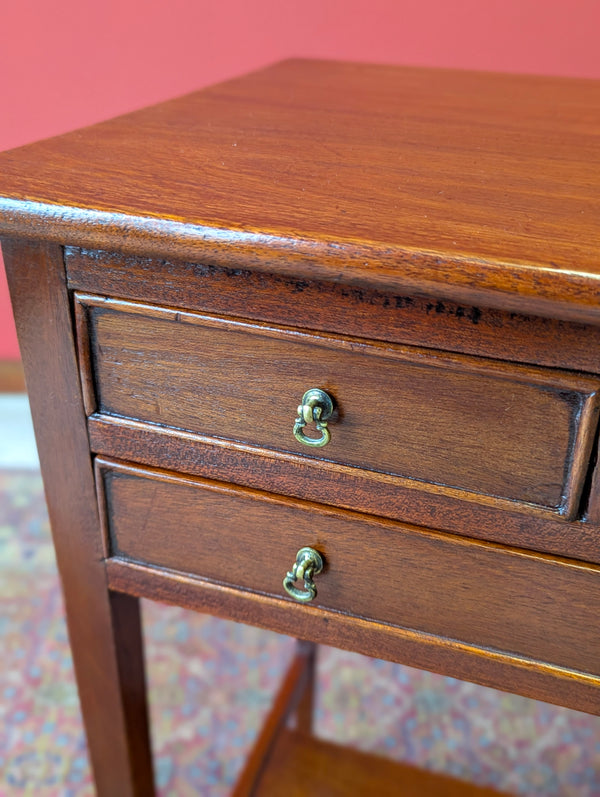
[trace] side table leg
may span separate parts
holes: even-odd
[[[144,797],[154,795],[154,784],[152,754],[150,740],[150,730],[140,605],[139,598],[111,591],[110,602],[121,697],[123,708],[123,720],[128,751],[129,765],[128,777],[132,780],[132,793]]]
[[[307,659],[305,688],[299,701],[296,711],[296,724],[297,730],[307,735],[312,735],[314,726],[314,714],[316,699],[316,674],[318,646],[314,643],[304,642],[306,659]]]
[[[59,571],[61,576],[70,642],[93,772],[99,797],[150,797],[154,792],[147,715],[139,605],[136,598],[108,592],[101,531],[71,319],[62,248],[58,245],[6,238],[2,246],[20,344]]]
[[[275,696],[272,707],[265,720],[232,793],[232,797],[250,797],[259,791],[261,778],[265,771],[280,734],[285,727],[289,717],[295,714],[300,722],[297,712],[299,704],[303,698],[306,687],[310,687],[314,672],[316,646],[312,643],[297,640],[296,652],[284,677],[278,692]],[[303,711],[308,710],[309,705],[305,704]]]

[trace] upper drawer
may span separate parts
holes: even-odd
[[[94,393],[88,409],[219,438],[438,485],[445,485],[471,495],[487,495],[540,506],[569,516],[576,507],[585,475],[597,413],[597,379],[554,370],[534,368],[415,348],[322,335],[89,296],[78,296],[79,334]],[[329,425],[332,440],[322,449],[308,448],[297,441],[292,432],[298,404],[305,390],[320,387],[333,397],[336,409]]]

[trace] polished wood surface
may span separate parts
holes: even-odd
[[[389,760],[384,757],[358,751],[290,730],[284,730],[279,737],[264,773],[253,797],[304,797],[308,794],[320,797],[403,797],[499,797],[499,791]]]
[[[106,556],[127,559],[286,599],[292,611],[303,611],[284,591],[281,582],[294,563],[297,551],[307,545],[320,551],[326,568],[316,579],[318,594],[313,604],[327,610],[371,619],[470,644],[600,676],[600,644],[594,623],[600,608],[600,568],[467,540],[382,520],[159,471],[100,462],[106,517]],[[327,620],[332,629],[337,621],[334,614]]]
[[[151,598],[522,694],[600,715],[600,645],[596,629],[600,600],[600,477],[596,393],[600,371],[600,82],[293,60],[208,90],[0,156],[0,227],[65,597],[70,637],[98,794],[102,797],[142,797],[153,792],[138,598]],[[385,793],[385,768],[308,737],[312,716],[311,686],[298,705],[299,733],[273,740],[291,701],[277,700],[248,770],[247,791],[263,769],[260,757],[292,767],[330,763],[334,788],[369,777],[368,793]],[[309,387],[329,388],[337,404],[330,447],[316,453],[297,446],[290,433],[302,393]],[[314,604],[300,605],[284,594],[281,581],[302,546],[313,545],[326,558]],[[293,673],[283,691],[296,698]]]
[[[62,582],[69,636],[94,778],[99,794],[114,797],[146,797],[153,794],[152,762],[149,742],[140,618],[137,599],[127,595],[109,595],[103,561],[96,493],[87,437],[61,249],[56,245],[3,241],[3,251],[27,383],[58,566]]]
[[[525,363],[600,373],[600,327],[508,312],[491,308],[378,290],[332,281],[309,280],[258,271],[138,257],[66,247],[65,257],[69,286],[73,290],[221,315],[231,316],[369,339],[423,346]]]
[[[549,510],[485,496],[465,496],[464,492],[310,458],[273,451],[114,417],[93,415],[88,422],[90,444],[94,452],[137,463],[227,482],[431,527],[465,536],[593,562],[600,564],[600,549],[598,545],[598,490],[594,487],[589,494],[589,508],[582,507],[583,517],[571,522]],[[594,465],[594,484],[597,484],[598,468]]]
[[[354,339],[320,335],[161,308],[80,296],[77,304],[88,318],[89,328],[80,330],[91,373],[83,378],[97,389],[95,405],[100,414],[119,416],[417,480],[551,508],[568,517],[576,515],[598,417],[597,380],[576,375],[473,359],[431,350],[411,349]],[[291,432],[304,391],[314,386],[327,391],[336,405],[330,424],[331,442],[322,449],[311,449],[296,440]]]
[[[600,715],[600,678],[581,672],[483,648],[417,631],[368,620],[338,612],[332,625],[331,615],[318,606],[292,604],[290,600],[245,590],[125,559],[112,558],[106,561],[108,584],[113,590],[176,605],[249,624],[259,626],[302,639],[333,646],[431,671],[590,713]]]
[[[578,80],[292,60],[242,78],[70,134],[3,154],[0,158],[0,233],[40,237],[93,248],[183,258],[207,264],[264,269],[301,278],[319,278],[413,290],[417,293],[579,320],[600,318],[598,211],[600,207],[600,82]]]

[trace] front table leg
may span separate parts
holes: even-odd
[[[108,592],[100,524],[72,327],[62,248],[52,244],[6,239],[2,244],[28,389],[59,571],[61,576],[69,636],[91,762],[99,797],[148,797],[154,793],[146,701],[139,605],[136,598]]]

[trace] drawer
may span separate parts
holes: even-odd
[[[370,517],[173,474],[103,461],[98,464],[108,557],[139,562],[266,595],[287,597],[281,583],[301,547],[310,546],[322,554],[325,564],[323,572],[314,578],[319,593],[312,604],[333,613],[342,613],[596,675],[600,674],[600,638],[597,632],[597,618],[600,611],[600,568],[491,544],[477,542]],[[302,606],[289,597],[290,611],[304,611]]]
[[[488,496],[540,507],[571,518],[577,510],[597,419],[597,379],[556,370],[529,367],[423,349],[317,334],[81,295],[76,298],[84,383],[89,385],[88,409],[103,416],[124,418],[303,457],[307,461],[319,461],[410,480],[414,484],[445,486],[464,497]],[[298,404],[307,388],[318,387],[331,394],[336,407],[329,425],[332,440],[322,448],[310,448],[294,439],[293,430]]]

